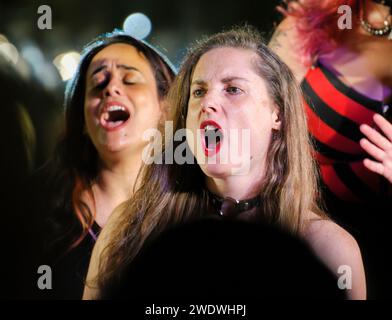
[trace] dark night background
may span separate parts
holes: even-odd
[[[0,297],[11,298],[19,295],[16,283],[23,280],[17,279],[23,272],[18,271],[26,264],[28,253],[26,248],[27,236],[29,227],[28,216],[31,212],[20,210],[29,194],[24,189],[28,179],[35,170],[43,166],[50,157],[62,131],[63,119],[63,103],[65,84],[53,62],[58,55],[73,51],[79,52],[85,44],[98,35],[122,27],[125,18],[132,13],[141,12],[148,16],[152,23],[152,31],[147,40],[163,49],[176,66],[180,63],[188,45],[203,35],[208,35],[245,22],[255,26],[269,39],[273,28],[273,24],[281,18],[275,9],[279,0],[266,2],[258,0],[229,0],[223,1],[201,0],[190,1],[184,0],[100,0],[90,1],[68,0],[60,1],[48,0],[32,1],[10,0],[0,0],[0,110],[1,114],[0,137],[0,208],[2,259],[0,274],[5,276],[2,286]],[[41,5],[49,5],[52,12],[52,30],[40,30],[37,25],[37,20],[43,15],[36,12]]]
[[[50,154],[61,130],[62,117],[61,119],[63,95],[65,85],[53,63],[56,56],[69,51],[80,51],[84,45],[100,33],[111,31],[115,28],[122,28],[124,19],[131,13],[141,12],[148,16],[152,23],[152,31],[147,40],[163,49],[176,66],[180,63],[188,45],[203,35],[214,33],[231,26],[247,22],[257,27],[269,39],[274,23],[281,17],[275,8],[279,1],[241,0],[229,0],[223,1],[201,0],[194,1],[182,0],[97,0],[89,2],[73,0],[51,1],[9,1],[1,0],[0,9],[0,34],[6,37],[18,50],[17,69],[28,82],[25,90],[13,93],[20,98],[22,104],[29,112],[35,131],[31,139],[35,141],[32,158],[34,167],[41,166]],[[49,5],[52,11],[52,30],[40,30],[37,25],[37,21],[42,14],[36,13],[40,5]],[[10,86],[10,91],[16,91],[15,86]]]

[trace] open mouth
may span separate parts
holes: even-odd
[[[130,117],[130,113],[129,112],[124,106],[120,105],[111,105],[109,106],[104,108],[100,118],[100,122],[103,127],[110,130],[116,129],[123,125]]]
[[[208,120],[203,122],[200,127],[202,131],[203,145],[203,149],[206,156],[209,156],[217,154],[219,152],[220,148],[223,138],[223,133],[221,127],[215,122],[211,120]]]

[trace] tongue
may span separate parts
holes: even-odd
[[[124,112],[117,112],[113,111],[115,112],[105,112],[102,116],[105,123],[106,127],[110,128],[114,128],[123,124],[126,120],[126,114],[124,118]]]
[[[112,128],[114,128],[122,124],[123,123],[125,122],[121,120],[122,121],[107,121],[106,124],[107,122],[107,127]]]

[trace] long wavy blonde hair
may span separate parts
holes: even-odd
[[[262,207],[266,219],[294,233],[300,232],[304,213],[311,211],[324,216],[317,204],[317,171],[311,155],[311,146],[307,129],[307,123],[302,103],[302,95],[293,75],[289,69],[265,44],[259,33],[251,26],[243,26],[219,33],[197,42],[189,51],[169,92],[169,100],[171,104],[171,113],[168,120],[174,120],[174,130],[184,129],[192,76],[196,65],[203,54],[213,49],[225,47],[247,49],[257,53],[259,59],[254,65],[257,72],[266,83],[270,97],[278,108],[282,124],[280,130],[273,133],[267,155],[266,172],[262,189]],[[205,176],[197,164],[157,164],[147,165],[142,169],[138,186],[133,198],[123,205],[121,212],[111,227],[108,244],[101,253],[99,267],[98,286],[101,290],[108,284],[119,279],[124,268],[132,261],[148,238],[156,236],[164,229],[175,224],[195,218],[207,213],[209,208],[208,193],[205,189]],[[171,141],[173,149],[182,142]]]

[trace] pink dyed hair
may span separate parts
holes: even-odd
[[[310,65],[313,61],[314,57],[322,53],[326,53],[331,51],[337,47],[341,36],[344,30],[339,29],[337,24],[339,16],[338,9],[341,5],[347,5],[351,7],[353,13],[357,12],[360,0],[301,0],[300,2],[302,9],[295,10],[292,6],[290,10],[284,12],[286,15],[295,17],[297,21],[296,27],[299,37],[302,41],[301,49],[304,62],[306,65]]]

